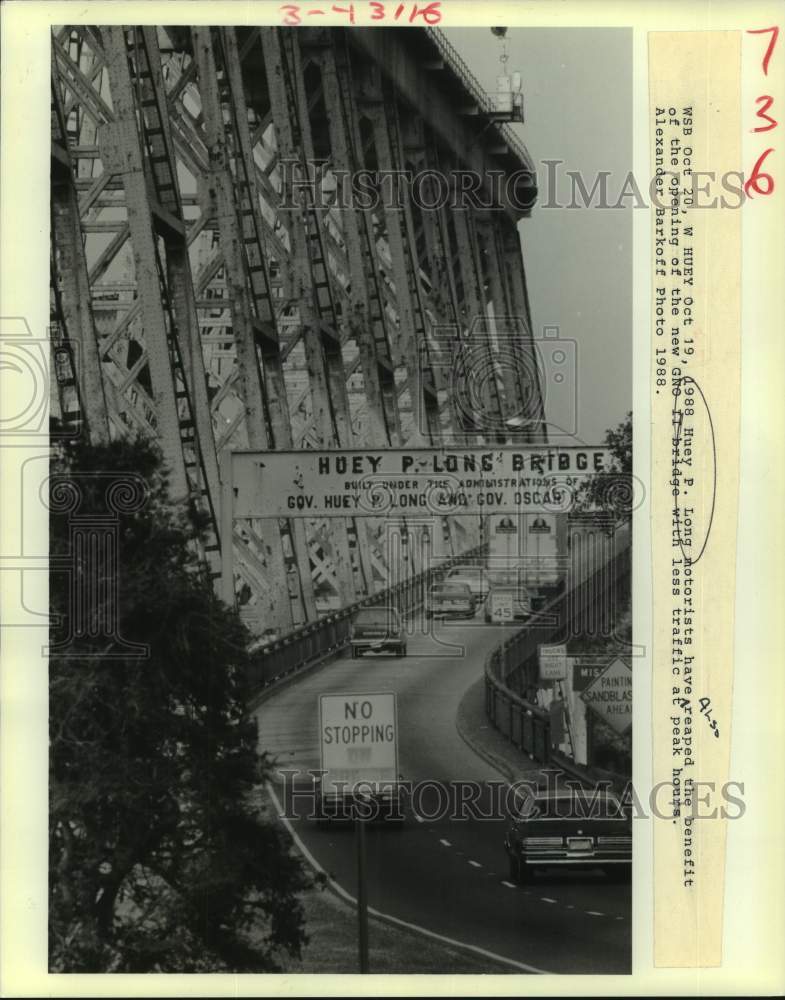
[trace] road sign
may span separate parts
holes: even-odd
[[[617,657],[581,694],[582,699],[609,725],[619,734],[625,733],[632,723],[632,673],[628,666]]]
[[[319,701],[320,717],[321,765],[323,771],[322,786],[324,790],[352,789],[358,782],[369,783],[375,786],[398,780],[396,699],[394,693],[351,693],[349,694],[321,695]]]
[[[321,695],[319,701],[321,756],[323,791],[352,792],[360,782],[359,792],[369,785],[369,791],[398,780],[396,696],[393,692]],[[367,878],[366,865],[365,820],[358,814],[355,818],[357,850],[357,892],[359,964],[361,973],[369,972]]]
[[[261,518],[410,515],[416,513],[443,515],[559,512],[569,510],[578,487],[589,477],[608,471],[611,452],[605,447],[503,447],[499,448],[413,449],[247,452],[231,453],[233,516]]]
[[[566,680],[568,659],[566,645],[555,645],[551,646],[539,645],[539,654],[540,679],[545,681]]]
[[[600,663],[580,657],[575,657],[573,660],[573,668],[572,687],[575,692],[582,692],[597,678],[606,670],[609,664],[607,659]]]

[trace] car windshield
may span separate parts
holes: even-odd
[[[457,597],[465,597],[469,589],[466,585],[458,584],[438,584],[433,586],[432,593],[434,596]]]
[[[468,578],[479,577],[481,572],[478,567],[459,567],[452,570],[449,575],[452,577],[464,577]]]
[[[539,795],[527,797],[519,806],[519,815],[524,819],[583,819],[592,818],[596,819],[609,818],[615,819],[624,818],[624,813],[620,802],[614,795],[603,792],[583,790],[574,790],[555,795]]]
[[[354,624],[359,625],[378,625],[382,627],[397,626],[398,622],[398,618],[397,613],[394,609],[386,607],[379,607],[375,608],[365,608],[357,612],[354,620]]]

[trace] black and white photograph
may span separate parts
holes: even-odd
[[[374,28],[319,23],[318,12],[288,4],[288,25],[62,25],[51,29],[50,445],[47,496],[50,538],[48,965],[52,973],[222,973],[630,974],[632,961],[633,741],[632,530],[632,209],[625,185],[632,169],[632,32],[626,28],[492,26],[441,29],[413,3]]]

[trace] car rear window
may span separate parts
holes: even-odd
[[[503,586],[493,586],[491,593],[494,595],[511,595],[522,601],[530,600],[530,595],[524,588],[513,585],[505,585]]]
[[[558,819],[613,818],[625,818],[620,802],[615,796],[598,793],[576,791],[557,796],[538,796],[526,799],[520,808],[520,815],[526,818]]]
[[[383,608],[365,608],[357,612],[354,620],[355,624],[364,625],[378,624],[383,626],[387,626],[392,624],[397,625],[398,621],[397,613],[394,609],[382,607]]]
[[[432,593],[437,596],[466,596],[468,589],[467,585],[455,584],[437,584],[432,587]]]

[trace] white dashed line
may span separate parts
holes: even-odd
[[[585,911],[587,915],[596,916],[603,916],[605,915],[601,912],[597,911]]]
[[[622,916],[618,916],[615,918],[617,921],[624,920],[624,917]]]
[[[573,904],[567,904],[566,907],[568,909],[573,909],[575,908]]]
[[[450,842],[448,840],[444,839],[440,839],[440,842],[443,846],[448,847],[452,846]]]
[[[513,889],[517,888],[515,884],[505,880],[501,880],[501,884],[508,888]]]
[[[417,822],[422,823],[426,821],[420,816],[416,814],[415,813],[415,818]]]
[[[477,868],[481,868],[482,866],[481,864],[473,860],[468,860],[470,861],[468,863],[472,866]]]
[[[369,906],[368,911],[370,915],[442,943],[497,961],[527,973],[546,974],[546,970],[522,963],[483,949],[475,945],[453,939],[417,925],[408,922]],[[282,807],[270,782],[266,782],[266,789],[284,826],[297,848],[315,871],[325,875],[332,889],[342,898],[353,906],[357,906],[357,900],[333,879],[329,875],[310,852],[294,829],[290,821],[284,816]]]
[[[551,904],[553,904],[557,903],[557,900],[547,897],[540,897],[541,901]]]

